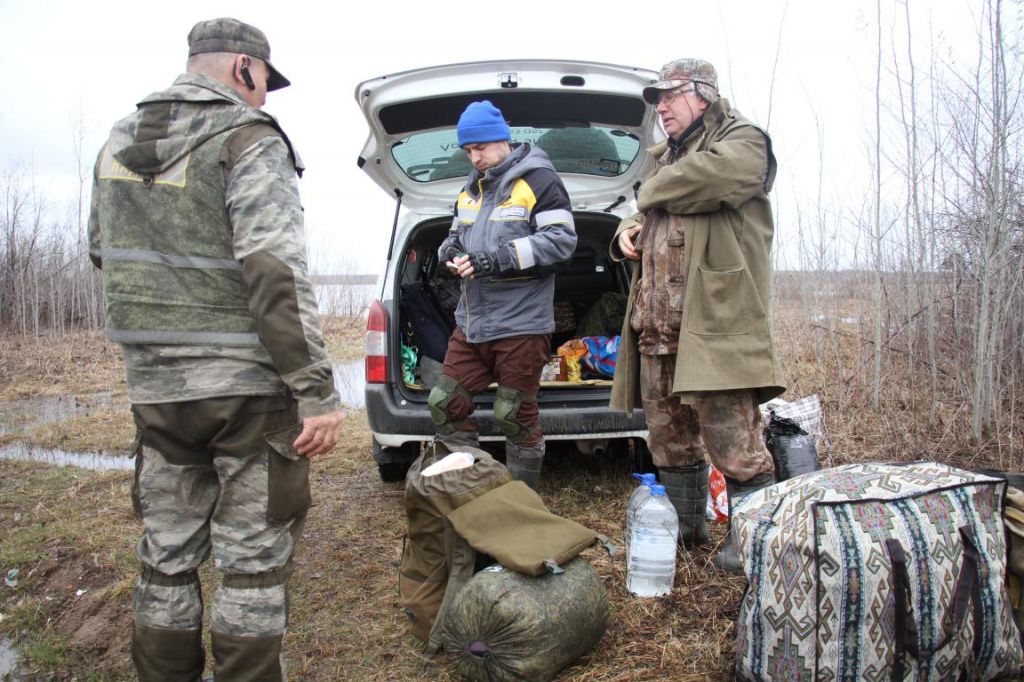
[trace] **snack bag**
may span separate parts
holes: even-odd
[[[706,514],[707,519],[719,521],[728,521],[729,507],[726,483],[723,474],[713,465],[709,465],[708,496]]]
[[[588,353],[587,345],[578,338],[568,340],[557,349],[558,354],[565,358],[567,370],[567,381],[573,382],[577,382],[581,381],[581,368],[580,361],[582,357]]]

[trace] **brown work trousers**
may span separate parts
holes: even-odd
[[[683,404],[672,392],[676,361],[676,355],[652,355],[640,354],[641,397],[648,427],[648,444],[655,465],[660,468],[680,467],[699,463],[707,457],[724,475],[738,481],[745,481],[759,474],[774,471],[773,461],[764,443],[762,432],[762,419],[754,389],[747,389],[698,393],[692,405]]]
[[[537,446],[542,440],[536,396],[539,389],[541,368],[548,362],[550,347],[550,335],[528,335],[504,338],[482,343],[470,343],[461,328],[457,327],[451,336],[445,357],[443,373],[455,380],[471,394],[482,392],[492,383],[515,390],[528,399],[523,400],[514,418],[517,423],[529,432],[529,436],[521,445],[528,447]],[[473,402],[457,394],[448,405],[447,412],[453,422],[464,421],[475,411]],[[476,430],[476,426],[470,420],[462,430]]]

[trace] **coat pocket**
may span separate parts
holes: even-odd
[[[309,481],[309,459],[295,451],[292,444],[302,431],[302,424],[297,424],[265,433],[264,438],[268,446],[267,521],[272,524],[281,524],[303,516],[310,506],[311,500]]]
[[[686,331],[700,335],[736,335],[748,333],[750,324],[749,299],[753,294],[746,285],[746,269],[742,266],[711,270],[698,266],[695,277],[687,284],[693,288],[687,301],[686,320]]]

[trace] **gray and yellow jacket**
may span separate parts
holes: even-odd
[[[329,359],[324,349],[315,297],[307,275],[303,219],[295,178],[302,166],[273,116],[250,106],[227,86],[199,74],[184,74],[168,89],[151,95],[140,102],[136,112],[116,123],[95,165],[89,232],[91,259],[103,270],[108,336],[124,347],[130,402],[165,403],[237,395],[294,395],[302,418],[336,410],[339,403]]]
[[[471,343],[480,343],[515,336],[551,333],[554,329],[553,304],[555,278],[552,268],[570,260],[575,250],[576,236],[568,194],[546,154],[541,149],[525,144],[515,145],[505,162],[481,174],[474,169],[457,200],[456,213],[448,236],[439,249],[439,257],[457,240],[465,252],[493,252],[511,246],[515,268],[498,276],[473,278],[462,281],[462,295],[456,311],[456,320]]]

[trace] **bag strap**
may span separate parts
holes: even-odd
[[[918,635],[916,623],[912,609],[912,596],[906,554],[902,546],[897,539],[888,539],[884,542],[891,561],[894,595],[894,653],[891,680],[904,680],[905,664],[905,654],[908,653],[916,659],[919,653],[918,646]]]
[[[892,564],[895,606],[894,625],[895,636],[892,680],[902,680],[905,672],[905,653],[920,661],[922,652],[926,657],[932,655],[948,644],[963,628],[969,606],[973,604],[972,615],[974,627],[972,647],[972,654],[975,661],[980,653],[982,635],[981,584],[980,568],[981,559],[973,529],[966,524],[958,529],[963,543],[963,558],[944,625],[944,637],[931,648],[921,652],[916,621],[913,613],[912,598],[906,553],[897,539],[886,539],[885,544]]]

